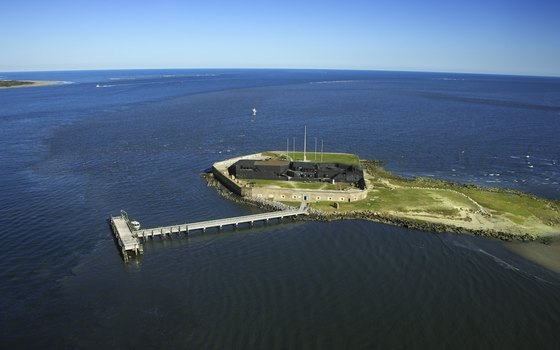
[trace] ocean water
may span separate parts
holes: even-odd
[[[420,232],[365,221],[293,222],[194,234],[187,238],[158,239],[144,243],[145,255],[126,265],[122,261],[106,219],[123,209],[147,227],[253,213],[259,209],[224,200],[199,175],[215,161],[268,149],[285,150],[287,138],[303,149],[303,128],[307,125],[308,149],[313,155],[316,140],[329,152],[352,152],[365,159],[383,159],[388,169],[405,176],[429,176],[482,185],[513,188],[560,200],[560,79],[552,78],[426,73],[300,70],[128,70],[124,71],[95,71],[0,73],[0,79],[64,80],[63,85],[0,90],[0,347],[8,349],[181,348],[212,349],[529,348],[556,349],[560,340],[560,275],[513,254],[498,241],[480,237]]]

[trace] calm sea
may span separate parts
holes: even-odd
[[[425,349],[522,348],[557,349],[560,339],[560,275],[514,255],[498,241],[464,235],[432,234],[361,221],[311,222],[259,225],[252,229],[226,230],[146,242],[144,257],[124,265],[106,219],[124,209],[146,227],[253,213],[259,210],[224,200],[199,175],[216,160],[271,149],[286,149],[286,139],[303,149],[303,128],[307,125],[308,151],[323,143],[326,152],[353,152],[365,159],[383,159],[390,170],[405,176],[423,175],[488,186],[509,187],[560,200],[560,79],[528,77],[390,72],[257,70],[128,70],[14,73],[0,73],[0,79],[60,80],[64,85],[0,90],[0,348],[85,349],[114,348],[163,349]]]

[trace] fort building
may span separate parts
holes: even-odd
[[[335,163],[292,162],[288,161],[267,159],[263,160],[241,159],[228,167],[228,174],[238,179],[264,179],[273,180],[326,182],[333,183],[337,182],[352,183],[363,189],[365,187],[363,169],[357,166]]]
[[[284,201],[318,201],[351,202],[365,199],[367,195],[363,169],[358,166],[338,163],[325,163],[278,160],[260,153],[219,162],[214,164],[212,170],[216,179],[233,192],[243,197],[256,198]],[[285,181],[290,182],[295,181],[301,185],[285,186],[277,186]],[[252,180],[273,180],[270,185],[262,181],[256,186]],[[347,184],[339,189],[333,184]],[[323,182],[325,186],[320,185]]]

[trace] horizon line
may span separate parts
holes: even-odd
[[[537,75],[528,73],[494,72],[453,71],[441,71],[405,69],[385,69],[363,68],[324,68],[316,67],[312,68],[306,67],[169,67],[163,68],[144,67],[140,68],[80,68],[58,69],[48,69],[42,70],[38,69],[20,70],[14,70],[0,71],[0,73],[30,73],[53,72],[77,72],[100,71],[131,71],[136,70],[140,71],[145,70],[199,70],[275,70],[312,71],[334,71],[379,72],[423,73],[442,74],[480,75],[499,76],[536,77],[534,78],[560,78],[560,74],[556,75]]]

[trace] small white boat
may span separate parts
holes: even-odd
[[[252,110],[253,116],[256,116],[257,112],[256,108],[253,108]]]
[[[141,227],[140,223],[138,221],[134,220],[132,221],[130,221],[130,223],[132,227],[133,231],[134,229],[135,231],[140,229]]]
[[[100,88],[101,87],[98,83],[96,86],[96,88]]]

